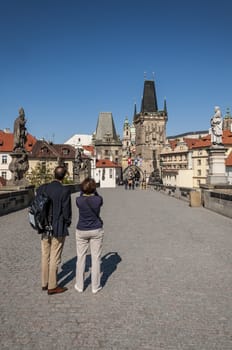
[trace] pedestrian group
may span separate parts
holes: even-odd
[[[41,274],[42,290],[47,291],[48,295],[56,294],[65,292],[68,288],[58,285],[57,279],[58,267],[61,261],[61,257],[66,237],[69,235],[69,228],[71,224],[72,217],[71,198],[71,192],[68,187],[62,184],[67,171],[65,166],[56,166],[54,173],[54,180],[48,184],[40,186],[37,191],[38,194],[44,191],[46,185],[46,192],[52,201],[52,232],[43,232],[41,236]],[[76,245],[77,253],[76,276],[75,290],[81,293],[84,291],[84,283],[86,259],[88,249],[90,249],[91,255],[92,269],[91,273],[92,291],[95,294],[102,289],[101,282],[101,258],[104,233],[103,226],[103,222],[100,216],[100,210],[103,204],[103,198],[97,193],[95,179],[87,178],[81,183],[81,189],[80,196],[76,198],[76,204],[79,211],[79,218],[76,227]]]

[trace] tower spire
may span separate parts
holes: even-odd
[[[152,80],[145,80],[144,83],[144,87],[142,100],[141,109],[141,113],[144,113],[149,112],[147,113],[157,112],[158,110],[157,100],[155,86],[155,82]]]
[[[165,96],[164,103],[164,111],[166,115],[167,113],[167,107],[166,98]]]
[[[134,119],[135,117],[137,113],[136,101],[134,104]]]

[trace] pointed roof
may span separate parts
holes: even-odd
[[[167,106],[166,97],[164,100],[164,111],[167,115]]]
[[[101,140],[103,140],[108,137],[116,141],[118,141],[118,138],[115,127],[112,113],[110,112],[102,112],[99,114],[98,121],[96,131],[95,139],[96,141]]]
[[[127,115],[124,122],[124,127],[130,126],[129,125],[129,121]]]
[[[134,107],[134,118],[136,116],[137,112],[137,107],[135,102]]]
[[[141,106],[141,113],[150,113],[157,112],[158,110],[157,99],[156,95],[155,84],[153,80],[145,80],[144,83],[144,88],[142,101]]]
[[[75,157],[75,149],[73,146],[66,144],[54,144],[50,143],[45,140],[37,140],[35,144],[32,149],[31,153],[29,154],[29,158],[40,158],[51,159],[51,158],[55,159],[59,158],[66,159],[74,159]]]
[[[37,158],[43,156],[43,158],[49,158],[53,157],[55,158],[59,157],[59,154],[53,146],[53,145],[45,140],[37,140],[35,144],[32,149],[31,153],[29,154],[29,158]]]

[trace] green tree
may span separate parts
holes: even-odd
[[[53,178],[53,172],[48,165],[41,162],[38,162],[35,167],[36,168],[33,168],[30,174],[28,172],[26,175],[27,178],[30,183],[36,187],[38,187],[42,184],[50,182]]]

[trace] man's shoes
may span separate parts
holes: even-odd
[[[42,286],[42,291],[44,291],[48,290],[48,285],[44,286]]]
[[[65,287],[61,287],[57,286],[56,288],[52,289],[48,289],[48,295],[56,294],[65,292],[66,290],[67,292],[67,288]]]

